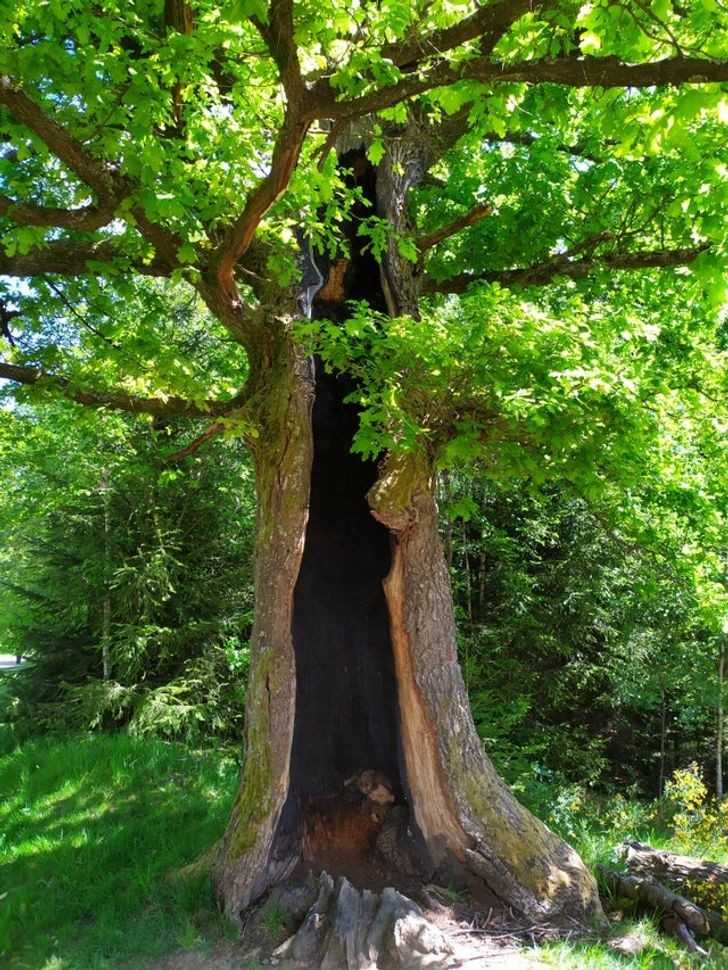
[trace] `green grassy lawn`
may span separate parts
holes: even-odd
[[[45,738],[29,742],[0,757],[0,968],[11,970],[138,970],[158,957],[181,949],[204,950],[237,932],[219,917],[207,876],[173,880],[167,874],[197,859],[223,832],[237,780],[235,760],[221,753],[191,751],[179,745],[115,734],[62,739]],[[604,940],[574,940],[542,947],[534,955],[535,966],[582,970],[666,970],[695,966],[728,968],[727,950],[716,948],[713,960],[692,962],[683,949],[661,935],[650,920],[636,921],[627,917],[612,927],[610,938],[627,938],[621,952]],[[655,806],[619,799],[582,805],[563,818],[562,832],[592,866],[597,862],[612,864],[614,847],[626,837],[678,849]],[[641,943],[641,953],[628,955],[629,941]],[[701,853],[725,860],[725,852]],[[620,910],[620,901],[613,901],[611,912]]]
[[[197,947],[220,938],[225,929],[217,913],[207,877],[176,883],[164,877],[168,872],[193,861],[222,834],[237,779],[237,766],[231,758],[209,752],[194,753],[176,745],[118,734],[33,741],[0,758],[0,966],[19,970],[98,970],[124,965],[138,966],[144,959],[181,947]]]

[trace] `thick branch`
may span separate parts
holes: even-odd
[[[133,186],[114,167],[95,158],[87,152],[84,146],[48,116],[40,106],[30,98],[14,80],[6,76],[0,76],[0,105],[4,105],[17,121],[26,126],[39,137],[56,157],[97,193],[100,208],[104,209],[108,206],[117,207],[122,198],[131,194]],[[131,210],[140,232],[155,248],[170,270],[177,265],[177,252],[182,242],[178,237],[148,219],[141,206],[136,206]]]
[[[703,59],[677,57],[633,65],[625,63],[615,56],[601,58],[572,56],[551,61],[538,61],[514,67],[516,75],[513,79],[533,83],[548,82],[577,87],[632,87],[639,88],[690,83],[720,82],[728,80],[728,62]],[[489,64],[475,64],[471,76],[477,78],[482,74],[484,80],[494,79]]]
[[[289,102],[301,100],[304,90],[298,54],[294,39],[293,9],[292,0],[270,0],[268,23],[261,22],[257,17],[253,17],[253,22],[263,38],[277,66],[281,82]]]
[[[89,274],[89,262],[112,263],[116,261],[121,265],[130,263],[134,272],[144,275],[155,276],[169,276],[169,266],[157,258],[147,262],[131,259],[118,249],[115,243],[109,240],[92,243],[78,243],[65,240],[52,240],[42,247],[34,249],[27,253],[7,256],[0,251],[0,275],[16,277],[29,277],[51,274],[66,276],[77,276]]]
[[[4,105],[16,120],[34,132],[62,162],[84,182],[94,189],[103,200],[119,194],[121,180],[116,172],[89,154],[84,147],[63,128],[54,121],[8,76],[0,76],[0,104]]]
[[[69,209],[41,206],[27,203],[17,202],[0,194],[0,213],[19,225],[65,228],[81,231],[94,231],[108,224],[113,218],[119,200],[115,199],[102,206],[86,206],[76,209]]]
[[[189,36],[193,32],[194,19],[192,9],[187,0],[165,0],[164,7],[164,21],[167,28],[181,33]]]
[[[259,224],[269,209],[284,192],[294,171],[310,121],[301,118],[296,107],[289,103],[284,121],[273,150],[270,172],[258,185],[249,196],[242,212],[211,259],[210,266],[225,293],[234,297],[236,293],[234,278],[235,265],[250,247]]]
[[[468,212],[454,220],[450,223],[420,237],[417,241],[418,248],[422,254],[445,239],[489,216],[493,212],[488,204],[478,204]]]
[[[358,117],[387,107],[437,87],[446,86],[464,79],[472,79],[490,83],[496,82],[553,83],[574,87],[631,87],[638,88],[676,84],[728,81],[728,62],[679,57],[641,64],[631,65],[611,56],[602,58],[588,57],[567,57],[554,60],[528,61],[511,65],[494,62],[487,57],[476,58],[456,65],[442,59],[418,74],[408,76],[397,82],[348,101],[336,102],[327,82],[316,85],[315,99],[311,109],[316,117],[337,119]]]
[[[201,407],[188,400],[174,396],[163,398],[140,398],[118,391],[91,391],[78,388],[66,377],[46,373],[37,368],[0,362],[0,378],[27,385],[44,385],[49,389],[77,403],[96,408],[102,407],[134,413],[145,413],[162,416],[180,416],[198,418],[223,415],[239,406],[239,399],[235,398],[229,401],[210,400]]]
[[[444,53],[478,37],[486,37],[491,48],[512,24],[530,10],[540,5],[532,0],[498,0],[498,2],[482,6],[476,12],[453,25],[432,32],[423,36],[411,35],[402,41],[385,46],[381,51],[381,56],[398,66],[410,65],[432,56],[440,56]]]
[[[464,273],[441,282],[426,280],[423,288],[425,293],[463,293],[472,283],[497,283],[506,287],[533,286],[546,285],[559,277],[578,279],[587,276],[594,270],[601,268],[617,270],[638,270],[652,268],[666,268],[690,264],[709,247],[633,252],[616,252],[593,255],[579,259],[571,259],[567,254],[530,267],[490,271],[478,274]]]
[[[256,17],[252,20],[265,41],[278,69],[280,79],[286,94],[287,104],[284,119],[273,149],[270,171],[247,198],[245,206],[210,261],[210,266],[222,290],[237,303],[234,274],[236,264],[250,247],[257,228],[268,210],[284,192],[296,167],[305,136],[313,118],[304,115],[303,106],[307,97],[301,72],[294,35],[293,10],[292,0],[270,0],[268,11],[268,24]]]

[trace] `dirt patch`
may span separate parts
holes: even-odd
[[[211,951],[199,952],[180,950],[151,965],[147,970],[269,970],[273,968],[280,970],[319,970],[318,966],[314,967],[288,961],[277,961],[268,953],[236,943],[227,943]],[[537,952],[499,945],[486,939],[478,942],[463,942],[459,944],[455,957],[447,964],[433,970],[499,970],[535,970],[554,966],[540,961]]]
[[[450,945],[452,955],[427,965],[430,970],[479,970],[484,967],[493,970],[534,970],[551,966],[538,957],[538,944],[556,938],[556,932],[545,927],[529,926],[517,921],[508,910],[480,909],[464,898],[452,898],[449,892],[430,885],[428,892],[431,905],[422,907],[427,920],[442,933]],[[279,970],[320,970],[320,964],[286,959],[276,955],[277,948],[296,932],[300,919],[291,890],[287,889],[284,895],[276,896],[275,892],[264,902],[250,912],[243,925],[240,940],[222,942],[210,950],[200,951],[179,950],[150,965],[148,970]],[[301,892],[300,909],[305,907],[305,893]]]

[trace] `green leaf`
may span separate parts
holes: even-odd
[[[385,154],[385,149],[383,141],[380,139],[376,139],[372,141],[367,150],[367,156],[373,165],[378,166]]]

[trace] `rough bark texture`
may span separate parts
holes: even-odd
[[[601,913],[595,881],[576,853],[517,802],[485,754],[475,730],[456,654],[455,629],[449,578],[438,533],[432,477],[424,459],[411,457],[389,462],[369,498],[374,513],[392,532],[394,545],[393,566],[384,584],[390,612],[399,697],[402,739],[409,789],[415,817],[436,865],[446,865],[453,859],[484,881],[493,893],[528,916],[553,919],[565,913],[584,919]]]
[[[260,385],[260,420],[257,438],[253,440],[258,505],[256,551],[256,610],[251,642],[251,662],[247,701],[245,764],[232,815],[219,852],[216,879],[217,891],[226,911],[234,919],[297,861],[291,856],[276,863],[271,854],[275,833],[288,792],[296,690],[295,662],[291,631],[294,590],[302,554],[307,516],[312,453],[311,412],[313,393],[311,363],[284,334],[273,335],[268,346],[255,363],[254,378]]]
[[[391,887],[379,892],[357,889],[343,876],[335,880],[324,871],[319,879],[317,896],[307,912],[298,931],[275,951],[275,956],[294,960],[306,966],[319,966],[324,970],[375,970],[386,967],[406,968],[410,970],[423,970],[427,967],[442,966],[452,954],[451,946],[441,932],[426,918],[418,905]]]
[[[715,886],[728,885],[728,867],[714,862],[680,855],[666,851],[655,849],[647,845],[636,842],[625,842],[622,847],[622,854],[631,872],[649,875],[671,883],[687,884],[692,883],[708,883]]]

